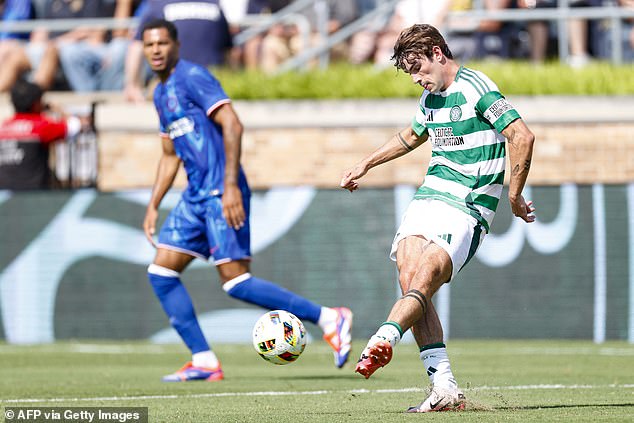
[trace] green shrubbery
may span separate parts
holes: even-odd
[[[421,88],[413,84],[408,75],[392,67],[382,70],[378,70],[369,65],[357,66],[346,64],[335,64],[325,70],[299,71],[278,75],[269,75],[259,72],[236,71],[218,68],[214,72],[221,81],[228,94],[235,99],[259,100],[270,99],[305,99],[384,98],[415,97],[420,96]],[[497,83],[503,93],[507,95],[634,95],[634,64],[616,66],[606,63],[594,63],[582,69],[576,70],[558,63],[548,63],[538,66],[525,62],[489,62],[468,63],[470,67],[483,71]]]

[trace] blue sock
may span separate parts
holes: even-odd
[[[178,333],[184,342],[193,354],[199,352],[211,350],[205,338],[199,325],[191,299],[185,287],[181,282],[179,278],[174,276],[170,277],[148,272],[149,281],[165,312],[169,318],[170,323]]]
[[[293,314],[302,320],[306,320],[316,324],[318,322],[321,312],[321,306],[310,301],[290,291],[271,282],[251,276],[248,272],[224,284],[223,288],[231,297],[272,310],[278,309],[287,311]]]

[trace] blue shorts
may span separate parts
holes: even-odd
[[[158,247],[181,252],[203,259],[208,260],[211,256],[215,265],[237,260],[251,259],[249,214],[250,208],[250,196],[243,193],[243,206],[247,217],[244,226],[238,230],[229,227],[222,213],[222,197],[212,197],[205,201],[198,203],[191,203],[181,199],[174,209],[169,214],[160,231],[158,239]]]

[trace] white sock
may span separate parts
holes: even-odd
[[[335,309],[326,307],[322,307],[319,319],[317,325],[323,330],[324,334],[329,334],[335,331],[337,323],[338,313]]]
[[[219,361],[217,357],[213,351],[209,350],[208,351],[204,351],[192,354],[192,362],[193,366],[198,367],[214,369],[219,366]]]
[[[433,385],[452,390],[458,389],[457,383],[452,373],[450,363],[445,345],[440,343],[429,346],[433,348],[424,349],[420,354],[420,359],[422,360],[430,380]]]
[[[400,327],[397,328],[397,325],[393,322],[386,322],[380,326],[376,333],[371,337],[367,345],[367,347],[371,346],[381,341],[388,341],[393,348],[401,339]]]

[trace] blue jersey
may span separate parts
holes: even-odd
[[[221,196],[224,188],[225,160],[224,142],[221,128],[208,117],[217,108],[231,101],[225,93],[218,81],[203,67],[181,59],[165,83],[159,83],[154,90],[154,103],[159,116],[161,133],[169,137],[173,142],[176,153],[183,163],[188,179],[188,186],[183,195],[184,201],[195,202],[203,201],[211,196]],[[243,170],[240,167],[239,186],[243,193],[248,194],[249,190]]]
[[[34,12],[31,0],[8,0],[4,2],[4,6],[2,10],[2,23],[27,20],[34,18]],[[0,40],[11,39],[21,39],[28,40],[29,36],[29,32],[23,33],[13,33],[5,31],[5,25],[0,25]]]

